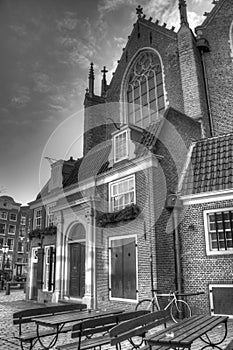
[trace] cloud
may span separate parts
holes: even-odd
[[[194,30],[194,28],[198,26],[199,25],[201,25],[204,19],[203,16],[199,15],[194,12],[192,12],[188,11],[188,19],[190,27]]]
[[[62,32],[67,31],[74,31],[76,28],[79,22],[78,18],[76,17],[76,13],[72,12],[65,12],[65,14],[64,18],[61,19],[56,21],[56,26],[58,30]]]
[[[18,86],[16,83],[14,87],[15,93],[11,100],[11,105],[18,108],[22,108],[26,106],[30,101],[31,100],[29,88],[25,86]]]
[[[114,41],[117,43],[117,47],[122,48],[123,46],[124,48],[127,42],[127,39],[126,38],[118,37],[114,37]]]
[[[34,87],[34,91],[41,93],[47,93],[51,91],[53,87],[48,74],[41,72],[35,72],[32,76],[32,78],[34,82],[35,86]]]

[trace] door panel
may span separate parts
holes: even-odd
[[[85,242],[80,242],[82,243],[76,243],[70,244],[70,280],[69,291],[70,297],[83,297],[85,292]]]

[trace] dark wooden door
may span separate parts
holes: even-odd
[[[70,297],[83,297],[85,292],[85,242],[80,242],[82,243],[76,243],[70,244],[70,280],[69,291]]]

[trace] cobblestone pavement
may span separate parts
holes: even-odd
[[[6,296],[4,291],[0,291],[0,350],[21,350],[18,340],[13,337],[18,334],[18,326],[13,326],[12,321],[12,314],[15,312],[37,306],[36,302],[29,302],[25,300],[25,295],[23,290],[12,290],[10,295]],[[229,320],[228,325],[228,335],[227,339],[223,343],[224,347],[233,337],[233,320]],[[219,339],[223,333],[225,327],[217,327],[213,332],[212,330],[211,338]],[[64,344],[71,341],[70,334],[65,334],[60,337],[59,341],[59,345]],[[192,345],[192,350],[200,350],[203,345],[202,341],[197,341]],[[126,343],[122,350],[131,349]],[[42,350],[40,346],[36,345],[33,349],[38,350]],[[105,347],[103,350],[109,349],[109,346]],[[52,348],[56,350],[56,347]]]

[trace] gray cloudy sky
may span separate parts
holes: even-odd
[[[154,20],[159,19],[161,23],[166,22],[168,27],[179,26],[178,7],[176,0],[59,0],[0,0],[0,156],[0,189],[5,187],[5,194],[11,195],[18,201],[24,204],[34,199],[39,190],[40,166],[41,159],[46,155],[58,159],[64,157],[63,146],[67,149],[69,142],[69,122],[65,122],[74,114],[71,135],[77,127],[77,139],[82,134],[82,112],[84,95],[87,84],[88,69],[91,61],[95,63],[96,85],[96,93],[99,93],[100,79],[99,72],[105,64],[109,71],[107,77],[109,81],[120,57],[127,38],[131,31],[136,20],[136,13],[135,9],[140,2],[146,15]],[[212,8],[211,0],[187,0],[189,20],[192,27],[201,23],[204,18],[202,14]],[[50,137],[61,124],[67,124],[59,134],[59,142],[53,142],[53,148],[44,150]],[[81,142],[80,141],[76,147],[71,149],[74,157],[82,156]],[[47,163],[43,180],[48,176],[49,167]]]

